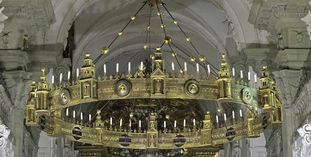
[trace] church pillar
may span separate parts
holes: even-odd
[[[286,4],[280,2],[268,1],[264,2],[257,0],[255,0],[252,6],[249,18],[249,22],[253,24],[257,28],[261,30],[265,30],[270,33],[269,39],[272,45],[264,45],[250,46],[243,51],[251,62],[253,62],[253,66],[267,65],[274,76],[276,83],[279,88],[283,105],[283,124],[278,127],[274,127],[265,131],[267,153],[268,151],[268,157],[280,156],[287,157],[292,157],[292,151],[293,136],[296,129],[294,124],[298,122],[294,121],[294,120],[297,115],[292,114],[295,107],[295,101],[300,92],[300,90],[304,85],[310,71],[311,64],[310,43],[308,35],[305,33],[305,25],[301,20],[307,13],[306,6],[308,1],[302,1],[298,3],[294,0],[288,0]],[[260,53],[255,53],[255,50]]]

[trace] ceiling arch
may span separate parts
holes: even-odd
[[[139,6],[140,0],[68,0],[53,0],[53,5],[55,9],[56,17],[56,22],[47,33],[47,39],[46,43],[53,42],[66,44],[67,33],[73,22],[78,23],[83,27],[76,26],[78,33],[76,39],[77,50],[75,51],[74,64],[81,61],[81,55],[87,51],[93,51],[95,57],[99,52],[105,41],[109,41],[114,36],[111,34],[117,32],[128,19],[136,10]],[[235,33],[234,38],[237,44],[258,41],[264,41],[259,36],[257,31],[248,21],[249,6],[246,5],[245,0],[238,0],[237,3],[226,0],[218,1],[211,0],[207,1],[203,0],[196,0],[192,1],[186,0],[173,0],[167,1],[168,7],[185,30],[187,30],[195,41],[201,51],[211,50],[215,51],[210,53],[226,52],[226,39],[229,28],[223,21],[230,19],[234,25]],[[186,49],[191,49],[177,39],[176,41]],[[163,16],[166,23],[170,22],[168,16]],[[177,34],[177,29],[168,28],[169,30]],[[124,40],[117,44],[122,44],[121,42],[138,45]],[[128,39],[136,40],[140,37],[133,38],[129,37]],[[132,34],[136,34],[134,30],[129,30]],[[209,53],[203,52],[209,57]],[[93,42],[98,43],[95,47]],[[89,48],[91,44],[94,48]],[[87,19],[87,22],[82,19]],[[182,39],[182,36],[177,37]],[[100,46],[100,41],[103,41]]]
[[[207,2],[198,0],[195,4],[193,0],[189,5],[189,1],[178,1],[178,3],[172,2],[166,4],[173,15],[179,22],[181,26],[189,35],[199,50],[203,51],[203,55],[210,56],[206,52],[211,49],[214,53],[225,52],[224,44],[227,27],[222,22],[225,18],[225,14],[214,6]],[[92,5],[76,19],[76,31],[80,32],[76,37],[77,47],[75,52],[74,63],[81,61],[82,54],[86,52],[93,52],[96,57],[102,47],[105,46],[105,42],[112,40],[117,32],[125,25],[129,18],[139,7],[140,0],[119,8],[100,13],[99,14],[86,11],[95,8]],[[148,8],[138,17],[132,25],[125,31],[123,36],[130,35],[138,37],[135,38],[131,37],[127,37],[130,41],[141,42],[141,47],[144,44],[137,35],[143,34],[143,29],[146,25],[144,20],[138,20],[147,16]],[[185,38],[175,25],[168,15],[163,15],[164,22],[167,26],[168,32],[172,34],[180,34],[175,37],[179,39],[185,39]],[[187,49],[192,46],[185,41],[172,39],[179,45],[185,45],[189,46]],[[158,28],[156,31],[161,33],[155,34],[155,38],[160,38],[162,35],[162,30]],[[126,40],[118,40],[117,46],[121,46],[123,41],[129,44],[136,44],[132,42],[126,42]],[[152,18],[154,23],[158,22],[160,27],[160,20],[155,16]],[[163,42],[164,36],[159,40],[157,41],[159,45]],[[93,16],[93,20],[89,20],[90,16]],[[99,4],[95,4],[98,7],[104,4]],[[113,53],[116,54],[123,52]],[[139,23],[136,26],[135,23]]]

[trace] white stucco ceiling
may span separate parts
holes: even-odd
[[[56,21],[47,33],[47,43],[66,43],[67,33],[73,22],[75,22],[75,35],[76,49],[74,53],[73,64],[74,68],[81,66],[82,60],[85,53],[91,53],[94,58],[98,56],[102,47],[107,46],[109,43],[128,21],[130,16],[132,16],[142,4],[142,0],[68,0],[64,1],[60,0],[53,0],[53,5],[55,9]],[[194,44],[199,50],[203,54],[207,57],[208,61],[217,66],[220,52],[226,52],[226,42],[227,37],[232,37],[231,30],[234,26],[234,38],[238,44],[243,43],[247,43],[260,42],[258,38],[258,33],[253,26],[248,23],[249,6],[246,5],[246,0],[237,0],[234,4],[229,0],[223,0],[219,1],[211,0],[164,0],[169,9],[179,22],[181,26],[191,38]],[[143,47],[145,36],[144,28],[146,27],[149,8],[146,6],[138,16],[134,22],[129,25],[124,34],[111,48],[109,56],[101,59],[97,66],[102,66],[103,63],[109,62],[113,64],[117,61],[124,65],[130,59],[137,63],[148,57]],[[173,38],[173,42],[190,54],[195,55],[194,51],[186,41],[183,35],[173,23],[168,14],[163,14],[164,22],[167,26],[168,34]],[[152,20],[152,39],[153,47],[162,43],[164,36],[160,27],[160,21],[154,12]],[[169,51],[167,46],[163,50]],[[228,21],[233,23],[229,26]],[[179,55],[185,57],[181,52]],[[127,55],[119,55],[125,53]],[[138,58],[136,53],[139,53]],[[114,58],[115,62],[111,59]]]

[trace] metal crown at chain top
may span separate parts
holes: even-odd
[[[166,69],[167,59],[163,57],[161,49],[163,45],[154,50],[151,54],[150,61],[141,63],[136,70],[132,70],[132,65],[128,62],[127,74],[122,74],[119,70],[119,63],[116,64],[116,73],[108,75],[104,64],[104,75],[96,75],[96,67],[91,55],[86,54],[84,59],[83,66],[76,71],[76,77],[71,77],[70,72],[67,80],[63,79],[63,74],[60,75],[60,79],[56,84],[53,76],[51,85],[47,83],[45,71],[43,68],[40,82],[32,83],[26,110],[26,125],[31,126],[38,126],[50,136],[63,136],[70,140],[85,143],[107,147],[135,149],[162,149],[195,148],[207,147],[220,149],[223,144],[242,139],[259,137],[264,130],[272,125],[276,125],[282,123],[282,105],[275,83],[269,76],[268,67],[263,67],[258,83],[256,74],[252,76],[250,72],[244,78],[242,70],[238,78],[234,68],[229,68],[224,54],[221,55],[221,64],[216,77],[213,77],[210,65],[205,63],[206,58],[199,55],[195,74],[189,73],[186,61],[180,72],[176,70],[172,62],[172,70]],[[193,104],[200,104],[208,109],[200,116],[201,110],[195,111]],[[147,2],[151,8],[158,5],[165,6],[163,2],[155,1],[145,1],[144,6]],[[165,35],[164,43],[172,47],[172,40]],[[205,77],[200,70],[201,65],[205,65],[207,75]],[[110,49],[104,48],[102,56],[107,54]],[[183,110],[183,114],[174,114],[179,110]],[[134,20],[137,14],[130,19]]]

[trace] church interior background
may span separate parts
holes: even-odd
[[[311,157],[311,4],[310,0],[0,0],[0,157],[172,157]]]

